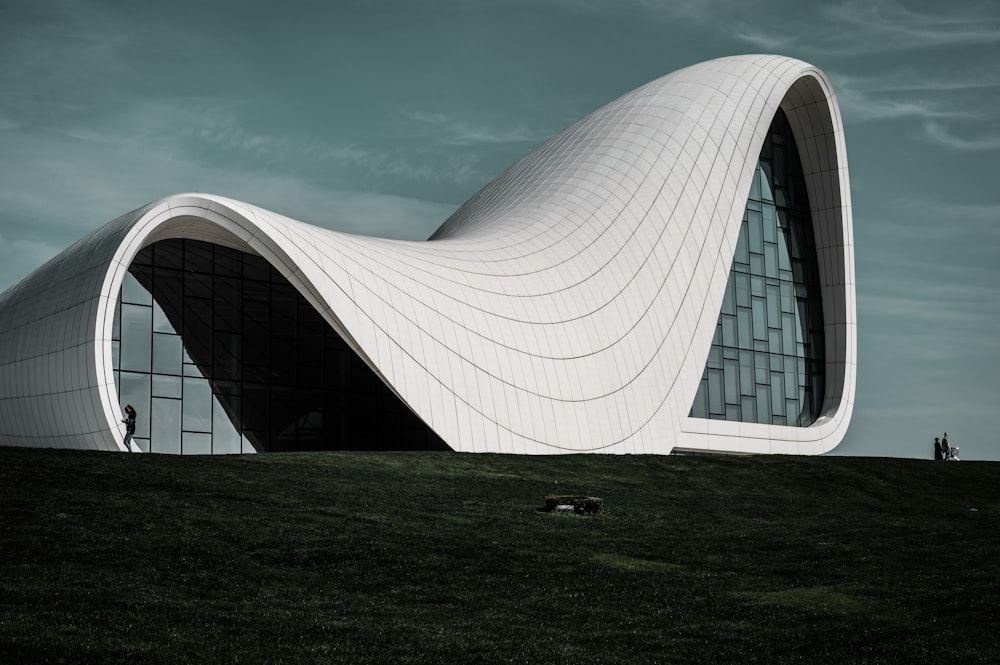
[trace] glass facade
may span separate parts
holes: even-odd
[[[808,200],[800,162],[791,129],[783,112],[779,110],[771,125],[760,156],[743,217],[738,242],[708,360],[690,415],[694,417],[804,427],[815,421],[822,405],[825,375],[825,346],[818,262]]]
[[[114,373],[121,407],[132,403],[138,414],[134,443],[146,452],[178,454],[219,454],[276,451],[353,449],[374,450],[449,450],[446,444],[402,403],[286,279],[261,257],[194,240],[165,240],[144,249],[137,255],[124,279],[116,311],[112,344]]]

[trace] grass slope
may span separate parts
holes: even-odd
[[[453,454],[359,453],[281,454],[238,457],[179,457],[0,448],[0,662],[537,663],[1000,663],[1000,464],[851,458],[578,456],[540,457]],[[603,496],[606,510],[596,518],[539,512],[550,492]]]

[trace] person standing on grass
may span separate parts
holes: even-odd
[[[134,435],[136,426],[136,410],[128,403],[124,408],[126,418],[120,421],[126,424],[126,434],[124,439],[124,443],[128,452],[132,452],[131,445],[131,441]]]
[[[934,442],[934,460],[943,460],[942,453],[942,448],[940,438],[935,437]]]
[[[950,459],[951,455],[951,450],[950,446],[947,432],[945,432],[942,438],[941,442],[942,454],[944,459],[946,460]]]

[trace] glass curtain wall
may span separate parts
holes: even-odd
[[[446,444],[403,404],[283,276],[261,257],[198,241],[168,239],[141,250],[125,277],[117,305],[112,344],[114,373],[121,406],[132,403],[138,413],[135,443],[146,452],[180,454],[218,454],[275,451],[349,449],[376,450],[448,450]]]
[[[815,421],[823,404],[825,372],[825,346],[818,264],[809,204],[795,141],[784,113],[779,110],[770,126],[751,185],[721,311],[706,366],[691,412],[691,417],[806,427]]]

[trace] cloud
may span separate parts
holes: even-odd
[[[970,12],[963,17],[949,4],[949,15],[936,15],[914,11],[893,0],[853,0],[825,6],[819,11],[824,18],[842,24],[832,31],[843,46],[851,45],[868,51],[909,50],[937,46],[957,46],[1000,43],[1000,19],[990,4],[983,4],[980,13]]]
[[[952,241],[956,238],[978,238],[977,247],[989,250],[1000,249],[1000,204],[958,203],[934,200],[922,195],[915,195],[890,201],[891,207],[900,215],[893,221],[876,220],[865,224],[864,232],[897,239],[902,238],[932,244]],[[898,256],[884,257],[880,261],[902,261]],[[918,265],[913,262],[910,267]]]
[[[6,236],[0,249],[0,291],[62,249],[118,215],[146,203],[177,192],[197,191],[214,193],[244,201],[327,228],[369,235],[412,240],[425,239],[454,211],[460,201],[450,203],[375,191],[364,184],[367,178],[336,178],[317,176],[315,165],[301,171],[258,168],[255,160],[221,159],[184,145],[133,135],[122,141],[102,130],[87,140],[67,141],[62,134],[11,133],[4,141],[4,158],[0,162],[0,228]],[[341,155],[351,159],[366,159],[364,152]],[[388,162],[373,167],[391,169],[395,166]],[[407,170],[410,164],[404,163],[398,168]]]
[[[483,124],[475,124],[459,121],[439,112],[402,111],[403,116],[407,119],[434,131],[436,140],[446,145],[457,146],[465,146],[536,143],[550,137],[553,132],[533,130],[522,124],[504,128],[494,127]]]
[[[736,4],[731,0],[616,0],[612,2],[605,0],[548,0],[553,4],[564,10],[576,13],[601,13],[611,11],[618,13],[639,9],[646,10],[661,18],[674,20],[679,19],[689,19],[704,21],[718,15],[727,8]],[[538,4],[536,1],[528,4]]]
[[[974,138],[963,138],[953,134],[946,126],[934,121],[925,121],[923,125],[923,134],[925,139],[953,150],[964,152],[976,152],[1000,150],[1000,134],[995,133],[981,135]]]
[[[875,121],[910,117],[921,119],[976,119],[984,117],[983,111],[970,111],[968,105],[961,104],[961,97],[955,94],[973,88],[974,84],[955,81],[949,82],[927,79],[917,79],[909,72],[884,73],[876,76],[865,77],[830,71],[828,75],[833,83],[839,105],[846,119],[857,122]],[[974,87],[978,89],[990,86],[982,82],[975,82]]]
[[[995,406],[984,400],[978,403],[961,402],[957,404],[951,401],[942,402],[941,395],[933,391],[921,399],[915,399],[912,394],[905,395],[906,404],[894,406],[876,405],[856,408],[854,416],[894,423],[931,419],[946,422],[950,419],[963,419],[982,415],[984,409],[989,409]],[[930,451],[930,441],[923,445]],[[932,434],[927,437],[932,437],[940,434]]]
[[[934,201],[923,197],[917,197],[900,202],[911,210],[936,221],[947,220],[947,225],[936,224],[933,228],[936,232],[953,236],[957,233],[962,234],[983,234],[992,235],[994,239],[1000,240],[1000,204],[981,204]]]
[[[795,42],[794,37],[789,37],[781,36],[773,31],[762,29],[758,29],[746,23],[739,23],[732,27],[732,37],[748,43],[767,52],[781,52],[785,50]]]
[[[939,309],[921,308],[915,316],[913,306],[921,304],[916,299],[897,299],[878,296],[866,296],[859,300],[859,318],[861,329],[868,328],[860,343],[892,354],[895,358],[894,364],[911,365],[919,369],[919,374],[926,375],[929,370],[942,364],[965,367],[974,366],[986,372],[985,363],[995,362],[996,339],[994,334],[996,318],[974,326],[964,317],[957,317],[945,307]],[[884,329],[892,330],[887,333],[877,332]],[[906,371],[917,373],[912,367]],[[955,384],[961,381],[948,381]]]
[[[957,47],[995,44],[1000,41],[1000,18],[989,2],[974,6],[962,16],[949,5],[947,14],[931,14],[912,10],[893,0],[850,0],[834,4],[821,5],[815,13],[796,4],[794,11],[774,6],[768,11],[755,3],[748,9],[735,5],[712,13],[691,12],[688,16],[755,47],[769,51],[786,52],[798,50],[806,54],[834,57],[849,57],[868,54],[923,49],[931,47]],[[740,13],[739,18],[719,18]]]
[[[963,360],[973,363],[996,357],[996,330],[1000,322],[1000,282],[996,278],[995,270],[936,262],[911,262],[890,259],[880,266],[880,272],[865,279],[858,293],[859,319],[863,327],[872,326],[866,337],[868,343],[883,348],[890,348],[924,367],[930,362]]]
[[[248,131],[234,115],[214,109],[198,109],[178,108],[172,110],[184,118],[187,134],[208,145],[223,146],[249,153],[265,158],[286,158],[290,155],[308,153],[322,148],[311,142],[302,142],[298,144],[289,136],[276,136],[265,133]]]

